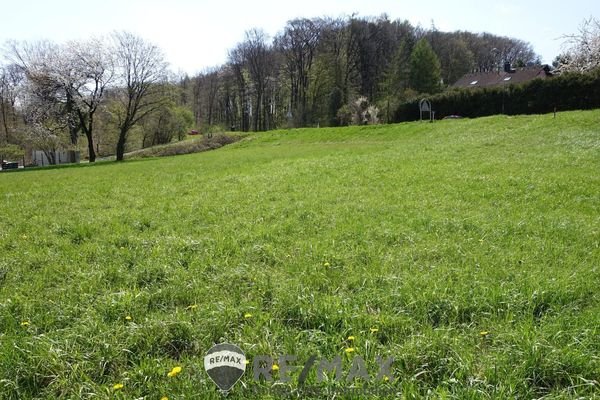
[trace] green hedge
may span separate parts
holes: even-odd
[[[548,79],[536,79],[521,85],[509,85],[503,87],[475,89],[454,89],[429,97],[437,120],[449,115],[458,115],[471,118],[504,113],[509,115],[524,114],[538,114],[552,112],[555,108],[559,111],[600,108],[600,69],[586,74],[574,73],[567,73]],[[394,122],[418,120],[419,114],[418,99],[399,105],[394,116]]]

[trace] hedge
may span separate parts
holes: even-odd
[[[474,89],[463,88],[449,90],[443,93],[427,97],[431,102],[437,120],[449,115],[458,115],[471,118],[505,113],[509,115],[526,114],[539,114],[553,112],[555,109],[559,111],[600,108],[600,69],[590,73],[567,73],[547,79],[535,79],[524,84],[501,87]],[[399,106],[394,115],[394,122],[419,120],[419,98]]]

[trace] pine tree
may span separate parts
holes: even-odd
[[[411,55],[410,87],[418,92],[432,94],[441,91],[441,69],[440,62],[427,40],[424,38],[418,41]]]

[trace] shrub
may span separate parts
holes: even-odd
[[[23,149],[16,145],[11,144],[7,144],[7,145],[0,147],[0,159],[5,159],[9,161],[13,161],[20,160],[25,154]]]
[[[472,118],[503,113],[509,115],[549,113],[556,109],[561,111],[600,108],[600,69],[590,73],[566,73],[550,79],[536,79],[520,85],[508,85],[504,87],[499,87],[475,89],[452,89],[440,94],[429,97],[438,119],[448,115],[459,115]],[[394,122],[419,120],[419,101],[416,99],[399,105],[393,118]]]

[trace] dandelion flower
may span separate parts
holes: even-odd
[[[272,369],[273,371],[277,371],[279,370],[279,366],[277,364],[273,364]]]
[[[182,367],[178,366],[176,366],[166,375],[169,377],[174,377],[179,374],[182,370]]]
[[[125,320],[130,321],[132,320],[132,317],[129,315],[128,314],[125,318]]]
[[[383,381],[386,382],[388,382],[390,378],[386,375],[383,376]]]
[[[330,263],[328,262],[324,262],[323,266],[326,267],[330,267]]]
[[[28,321],[22,321],[20,325],[24,327],[26,327],[30,325],[30,322]]]
[[[354,341],[355,339],[355,337],[353,336],[348,336],[347,340],[350,341]]]
[[[350,354],[354,352],[355,350],[355,348],[351,347],[349,348],[347,348],[344,350],[346,354]]]
[[[478,334],[480,334],[480,336],[485,337],[488,335],[489,335],[490,332],[488,331],[482,331]]]
[[[116,383],[118,384],[113,385],[113,389],[116,390],[120,390],[125,386],[121,383]]]
[[[250,362],[247,358],[244,362],[246,365],[250,364]]]
[[[163,398],[162,396],[160,400],[169,400],[167,396],[163,396]]]
[[[245,313],[244,315],[244,319],[245,318],[247,319],[252,317],[252,314],[250,313]]]
[[[370,328],[370,332],[372,333],[376,333],[380,330],[378,328],[372,327],[374,328]]]

